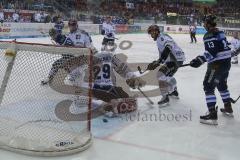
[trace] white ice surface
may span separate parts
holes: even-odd
[[[188,67],[180,68],[176,75],[180,96],[180,100],[171,100],[169,107],[159,109],[156,104],[152,107],[146,104],[146,99],[139,99],[139,107],[142,112],[141,116],[162,113],[169,115],[184,115],[189,116],[187,120],[183,121],[170,120],[160,121],[147,121],[143,118],[141,121],[127,122],[121,119],[109,119],[108,123],[103,123],[100,118],[93,120],[93,129],[94,141],[92,147],[81,153],[70,156],[53,158],[31,157],[0,150],[0,159],[5,160],[95,160],[161,160],[240,160],[240,154],[239,150],[240,144],[240,115],[239,102],[233,105],[235,118],[231,119],[224,117],[219,113],[219,126],[210,126],[199,124],[199,116],[203,114],[207,111],[202,83],[207,64],[197,69]],[[118,49],[116,53],[125,53],[128,57],[128,62],[150,62],[158,57],[158,52],[155,44],[149,36],[145,34],[131,34],[127,35],[119,35],[118,43],[124,40],[128,40],[132,41],[133,45],[129,50],[122,50]],[[190,44],[190,39],[189,35],[177,34],[179,35],[171,35],[185,52],[187,58],[186,63],[199,54],[203,54],[203,50],[202,36],[197,36],[198,44]],[[229,89],[232,97],[237,97],[240,93],[240,86],[239,79],[240,67],[234,64],[231,69],[228,81]],[[52,43],[48,38],[41,38],[37,39],[17,39],[20,41],[39,43]],[[93,42],[99,50],[101,46],[102,36],[93,36]],[[219,109],[223,106],[221,98],[216,90]],[[151,97],[156,103],[161,97]]]

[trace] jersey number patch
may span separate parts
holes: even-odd
[[[207,43],[209,48],[214,48],[215,46],[213,42],[209,42]]]
[[[99,79],[97,80],[104,78],[105,79],[109,79],[110,77],[110,70],[111,68],[109,64],[104,64],[101,69],[99,66],[95,66],[94,69],[94,75],[95,79]],[[102,74],[101,75],[99,74],[102,70]]]

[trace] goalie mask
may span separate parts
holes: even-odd
[[[154,40],[155,41],[156,41],[158,36],[159,36],[160,32],[159,26],[155,25],[150,25],[152,26],[149,26],[148,30],[147,28],[148,35],[149,33]]]

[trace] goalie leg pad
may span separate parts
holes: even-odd
[[[124,98],[112,99],[108,106],[106,108],[107,111],[111,110],[110,109],[109,107],[111,106],[112,108],[111,109],[113,113],[117,114],[121,114],[133,112],[137,110],[137,102],[136,98],[132,97],[128,97],[130,98]]]

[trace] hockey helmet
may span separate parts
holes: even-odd
[[[159,36],[160,32],[159,26],[155,25],[150,25],[152,26],[149,26],[147,30],[148,34],[152,35],[151,36],[154,40],[155,41],[156,41],[158,36]]]
[[[75,19],[71,19],[68,21],[68,25],[71,26],[76,26],[77,24],[77,20]]]
[[[150,25],[152,26],[149,26],[147,30],[148,34],[151,34],[153,32],[159,32],[160,34],[160,31],[159,26],[155,25]]]
[[[216,27],[217,23],[216,21],[217,17],[213,15],[206,15],[203,19],[204,23],[211,25],[212,27]]]

